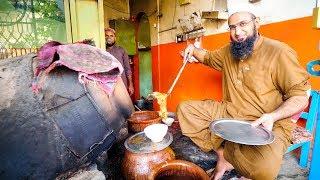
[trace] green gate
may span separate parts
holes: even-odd
[[[64,10],[64,4],[63,0],[0,0],[0,59],[8,58],[23,55],[32,52],[36,52],[41,45],[51,40],[54,40],[62,42],[66,42],[66,30]]]

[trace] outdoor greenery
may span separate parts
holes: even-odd
[[[63,0],[0,0],[0,42],[5,45],[6,48],[37,48],[48,41],[52,40],[56,40],[62,42],[66,42],[66,33],[65,22],[64,7]]]

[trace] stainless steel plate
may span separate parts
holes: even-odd
[[[213,121],[210,125],[210,130],[218,136],[226,140],[237,143],[241,144],[250,145],[262,145],[271,144],[274,140],[275,139],[273,133],[261,127],[252,127],[250,123],[249,122],[231,119],[221,119],[219,120]]]

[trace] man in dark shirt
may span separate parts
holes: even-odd
[[[107,52],[108,52],[114,56],[122,65],[124,69],[124,71],[121,77],[130,95],[131,96],[134,92],[132,77],[132,74],[129,62],[129,57],[123,48],[115,44],[116,40],[116,34],[115,30],[111,28],[107,28],[106,30],[105,28],[106,47]]]

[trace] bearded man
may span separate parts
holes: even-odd
[[[295,51],[285,44],[281,42],[264,37],[259,34],[259,19],[252,13],[245,11],[239,11],[234,13],[229,17],[228,21],[231,43],[215,51],[208,51],[196,48],[190,44],[185,50],[184,58],[191,62],[200,62],[206,65],[222,72],[223,78],[223,101],[219,102],[212,100],[182,102],[178,107],[177,114],[183,134],[191,138],[191,140],[203,150],[208,151],[213,150],[217,153],[218,159],[212,179],[218,179],[222,177],[225,171],[231,170],[233,168],[245,178],[256,179],[275,179],[279,171],[283,156],[291,142],[291,133],[295,126],[290,117],[303,110],[308,105],[308,91],[310,88],[309,77],[305,70],[300,66]],[[208,127],[211,122],[220,118],[233,118],[247,120],[251,120],[253,126],[263,126],[275,134],[275,141],[271,144],[259,146],[252,146],[239,144],[224,140],[211,133]]]
[[[121,47],[116,45],[116,32],[114,29],[110,28],[106,28],[105,31],[106,47],[106,51],[108,52],[116,58],[122,65],[124,69],[123,73],[122,73],[121,77],[127,89],[130,96],[133,95],[134,91],[133,81],[132,77],[132,73],[131,68],[129,62],[129,57],[125,50]]]

